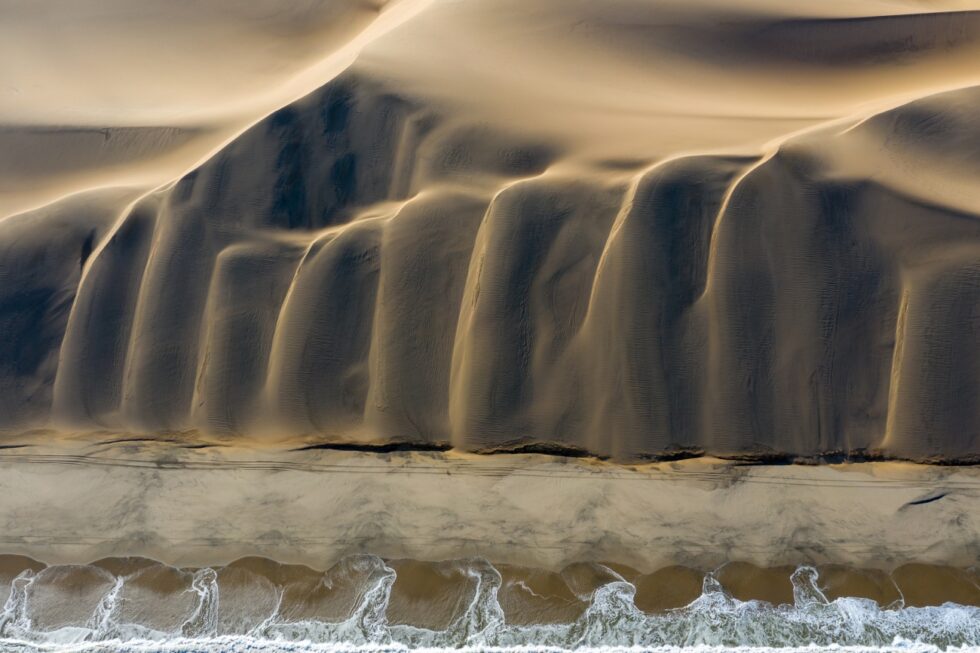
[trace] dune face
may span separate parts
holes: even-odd
[[[245,4],[227,0],[209,0],[205,3],[99,0],[55,1],[42,7],[31,1],[11,0],[3,4],[0,28],[0,216],[26,211],[75,193],[107,186],[134,186],[146,190],[174,180],[261,116],[314,89],[346,67],[364,44],[415,10],[416,0],[258,0]]]
[[[194,431],[239,442],[402,443],[476,451],[551,450],[635,459],[703,453],[749,457],[869,455],[965,462],[980,455],[980,47],[978,14],[936,6],[830,3],[813,10],[745,0],[722,11],[709,3],[616,2],[599,13],[591,3],[421,3],[318,89],[269,113],[256,102],[256,122],[200,162],[202,135],[184,130],[122,133],[125,155],[191,146],[181,175],[121,190],[99,187],[0,221],[0,428],[143,433]],[[99,146],[76,134],[71,160],[36,165],[38,176],[99,158]],[[249,122],[230,110],[207,133],[226,134]],[[330,29],[349,40],[369,22],[358,8],[348,30]],[[0,139],[31,143],[49,136],[0,132]],[[206,103],[209,90],[194,85],[189,96]],[[24,177],[34,170],[0,162]]]

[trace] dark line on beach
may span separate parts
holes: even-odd
[[[542,442],[519,441],[476,450],[472,452],[478,455],[534,454],[570,458],[594,458],[600,460],[608,460],[609,457],[594,453],[582,448],[558,442]]]
[[[947,492],[943,492],[936,495],[908,502],[903,507],[923,505],[937,501],[947,496],[948,494]]]
[[[419,452],[444,452],[452,450],[452,445],[445,442],[415,442],[395,441],[397,442],[377,443],[345,442],[337,442],[315,443],[287,450],[294,452],[320,450],[351,451],[355,452],[372,453]]]
[[[744,465],[760,465],[773,466],[786,465],[815,466],[854,463],[887,462],[904,462],[927,465],[960,467],[980,465],[980,454],[969,454],[964,456],[948,457],[933,456],[915,457],[894,456],[878,450],[857,449],[845,451],[841,450],[810,454],[798,454],[783,452],[764,452],[720,453],[691,448],[644,454],[639,455],[641,462],[663,462],[708,457],[714,458]],[[628,460],[616,461],[628,464]]]

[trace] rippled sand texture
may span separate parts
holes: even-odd
[[[67,3],[64,17],[19,2],[3,9],[4,59],[2,176],[10,211],[44,205],[0,220],[0,420],[4,429],[104,430],[147,433],[185,431],[270,442],[393,442],[489,451],[539,444],[626,459],[698,453],[768,457],[853,453],[920,460],[975,460],[980,448],[980,18],[972,2],[864,2],[492,0],[403,3],[212,3],[193,21],[168,3]],[[44,44],[61,33],[57,52]]]

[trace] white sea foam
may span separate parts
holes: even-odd
[[[505,647],[473,646],[457,648],[422,648],[414,649],[401,645],[351,645],[340,643],[289,642],[256,638],[249,636],[223,636],[214,638],[177,638],[161,641],[146,640],[90,642],[71,644],[48,643],[44,644],[5,639],[0,639],[0,650],[13,653],[253,653],[260,651],[266,653],[399,653],[406,651],[421,653],[564,653],[570,650],[557,647],[535,646]],[[742,646],[731,647],[700,645],[687,647],[675,646],[643,647],[582,647],[574,650],[578,653],[830,653],[960,653],[976,653],[980,647],[968,646],[945,649],[926,644],[897,641],[887,646],[824,646],[764,647]]]
[[[644,614],[634,604],[635,587],[620,579],[597,588],[586,612],[574,623],[518,626],[507,624],[497,596],[502,581],[499,572],[485,560],[470,561],[465,569],[473,588],[465,608],[443,631],[388,623],[387,610],[396,573],[379,558],[361,556],[356,563],[366,579],[358,603],[347,619],[339,622],[289,621],[280,616],[281,596],[273,612],[247,633],[218,635],[219,588],[213,569],[197,570],[190,590],[198,595],[196,608],[175,632],[158,632],[136,623],[119,623],[117,605],[125,577],[118,578],[99,603],[86,627],[71,626],[45,632],[33,626],[29,617],[30,586],[37,576],[27,571],[16,578],[0,619],[0,650],[28,652],[202,652],[362,652],[466,650],[471,651],[603,651],[789,651],[980,651],[980,608],[953,604],[922,608],[881,607],[869,599],[841,598],[830,602],[819,589],[816,569],[801,566],[792,576],[794,604],[777,606],[759,601],[741,601],[731,597],[711,574],[705,578],[702,595],[685,607],[656,614]]]

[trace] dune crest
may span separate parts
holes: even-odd
[[[748,0],[724,15],[708,4],[666,3],[659,13],[637,0],[615,0],[599,16],[589,3],[420,3],[368,42],[355,42],[347,71],[310,68],[330,80],[317,90],[272,112],[176,179],[143,193],[100,187],[0,221],[0,321],[8,337],[0,350],[0,428],[147,433],[190,431],[240,442],[416,444],[473,451],[521,450],[537,446],[631,460],[700,453],[773,459],[841,455],[969,462],[980,453],[980,190],[980,123],[979,20],[973,11],[858,15],[832,3],[819,14],[789,16]],[[241,117],[215,125],[215,133],[232,134]]]

